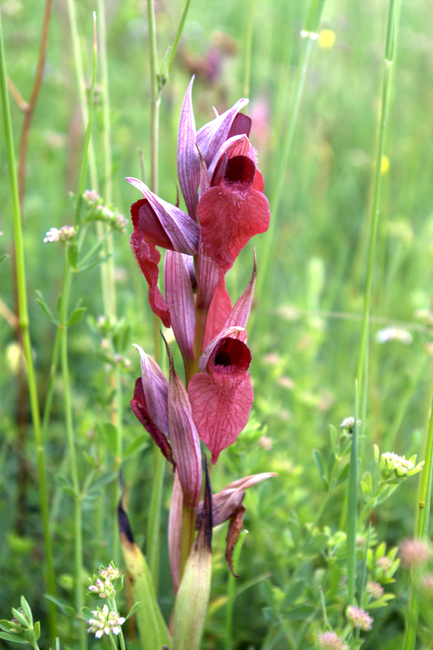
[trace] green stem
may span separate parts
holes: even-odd
[[[415,532],[416,537],[422,541],[427,542],[429,528],[433,478],[432,474],[433,466],[433,397],[430,408],[430,416],[428,426],[425,433],[425,465],[421,477]],[[420,607],[419,593],[417,587],[419,569],[413,569],[411,576],[410,601],[407,621],[407,625],[404,650],[414,650],[415,647]]]
[[[358,387],[356,384],[355,389],[355,425],[354,427],[350,461],[348,482],[347,511],[346,519],[347,523],[347,565],[348,581],[349,603],[355,605],[356,573],[356,539],[358,516],[357,517],[358,483]]]
[[[358,385],[361,392],[361,412],[365,411],[368,375],[368,341],[373,272],[379,218],[382,177],[381,166],[384,153],[389,110],[391,99],[391,88],[396,26],[395,22],[396,12],[396,0],[390,0],[389,8],[384,70],[382,89],[381,111],[378,141],[376,153],[374,188],[372,206],[372,211],[370,217],[370,231],[366,281],[364,299],[364,305],[362,331],[357,373]]]
[[[29,320],[27,304],[27,294],[23,237],[15,158],[9,102],[6,78],[6,66],[4,50],[1,15],[0,16],[0,81],[5,135],[8,161],[9,179],[11,192],[16,265],[19,320],[26,364],[28,386],[31,412],[34,430],[39,494],[45,550],[45,578],[47,591],[50,596],[55,597],[56,593],[56,583],[53,564],[52,539],[50,535],[48,493],[46,478],[44,444],[40,420],[39,404],[35,371],[33,363],[32,349],[29,328]],[[54,604],[49,603],[49,610],[52,632],[55,632],[56,613]]]
[[[255,0],[249,0],[249,6],[248,21],[246,41],[245,52],[245,68],[244,89],[243,93],[244,97],[249,98],[250,92],[251,67],[252,55],[253,27],[254,29],[254,14]]]
[[[60,347],[63,388],[63,393],[65,416],[65,421],[70,463],[72,483],[75,495],[74,500],[74,568],[75,604],[76,612],[80,611],[84,604],[83,593],[83,556],[81,500],[76,453],[74,428],[73,424],[71,392],[68,361],[68,313],[69,297],[73,274],[68,263],[68,248],[64,244],[63,282],[60,311]],[[87,649],[87,636],[84,623],[80,622],[80,642],[82,650]]]
[[[235,594],[235,577],[229,572],[227,592],[226,617],[225,628],[225,642],[226,650],[232,650],[233,646],[233,614]],[[243,544],[248,533],[245,529],[240,535],[234,550],[233,559],[233,568],[235,573],[236,573]]]
[[[150,50],[149,54],[150,66],[150,188],[154,193],[158,194],[158,159],[159,137],[159,104],[157,70],[157,53],[156,30],[154,4],[154,0],[147,0],[147,12],[149,32],[149,40]]]
[[[147,530],[147,559],[155,592],[158,593],[159,570],[160,533],[161,511],[162,499],[163,493],[164,473],[166,461],[157,445],[153,443],[153,486],[149,511],[149,516]]]
[[[185,6],[182,15],[181,19],[172,47],[171,47],[168,59],[167,64],[166,78],[164,84],[168,78],[169,74],[174,58],[176,51],[183,29],[186,18],[189,8],[191,0],[186,0]]]
[[[290,107],[286,131],[283,140],[281,157],[278,164],[275,183],[272,188],[270,199],[271,220],[269,228],[265,236],[261,263],[261,273],[259,274],[255,290],[255,299],[259,304],[262,297],[262,291],[268,276],[270,259],[273,247],[277,221],[277,216],[286,179],[285,175],[291,151],[294,134],[311,51],[314,37],[319,26],[324,5],[326,0],[312,0],[302,34],[304,38],[304,44],[297,69],[292,100]],[[250,319],[250,331],[252,330],[255,320],[254,313]]]

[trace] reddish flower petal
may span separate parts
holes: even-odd
[[[256,163],[256,153],[247,136],[235,136],[224,142],[218,151],[209,167],[209,174],[212,179],[212,185],[216,185],[219,181],[216,179],[216,175],[221,176],[220,168],[225,158],[225,160],[238,156],[246,156]]]
[[[231,268],[240,251],[254,235],[265,232],[268,228],[270,219],[270,213],[268,200],[263,194],[249,187],[245,190],[241,182],[230,183],[223,181],[219,186],[213,187],[204,194],[198,204],[198,217],[202,227],[201,234],[205,246],[210,256],[225,272]]]
[[[164,248],[173,249],[171,241],[161,225],[154,211],[151,207],[147,199],[141,199],[131,205],[130,212],[135,232],[143,237],[148,244],[154,246],[156,245]]]
[[[157,286],[159,273],[159,269],[158,264],[161,256],[153,244],[148,244],[138,230],[134,230],[131,236],[130,244],[141,270],[147,281],[149,286],[149,303],[153,312],[161,319],[165,327],[170,327],[170,314],[168,306]]]
[[[134,344],[132,345],[139,351],[143,390],[150,416],[160,430],[168,437],[168,383],[167,379],[156,362],[148,355],[143,350],[139,345]]]
[[[221,328],[221,329],[225,329],[233,327],[237,327],[246,328],[253,298],[257,272],[257,263],[255,251],[254,252],[254,264],[253,273],[250,281],[248,284],[246,289],[240,297],[233,308],[228,315]]]
[[[227,137],[229,138],[240,134],[244,134],[249,137],[251,129],[252,121],[250,117],[241,113],[238,113],[233,121],[229,132]]]
[[[137,418],[148,432],[162,452],[166,459],[175,467],[175,463],[173,459],[171,446],[166,437],[160,430],[150,416],[146,400],[143,389],[142,380],[140,376],[136,381],[133,398],[131,400],[130,404],[133,411]]]
[[[204,347],[206,347],[211,340],[218,335],[223,328],[226,319],[232,308],[231,300],[226,288],[225,279],[225,274],[220,270],[219,280],[207,315],[206,327],[204,341]]]
[[[200,372],[191,379],[188,392],[191,405],[193,418],[201,440],[205,442],[212,454],[212,464],[216,463],[220,452],[234,442],[239,434],[247,424],[254,396],[249,374],[241,381],[232,379],[228,374],[214,378]]]
[[[218,265],[209,256],[200,237],[197,264],[197,283],[198,287],[197,294],[197,309],[207,312],[211,303],[219,278],[220,271]]]

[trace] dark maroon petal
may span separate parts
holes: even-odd
[[[166,437],[156,425],[150,416],[142,384],[142,379],[141,377],[136,380],[133,398],[131,400],[130,404],[133,411],[137,418],[151,436],[157,445],[161,450],[166,459],[175,467],[175,463],[173,459],[171,446]]]
[[[254,396],[249,374],[241,381],[232,379],[227,373],[215,379],[202,372],[192,377],[188,391],[194,421],[200,438],[208,447],[212,454],[212,464],[216,463],[220,452],[234,442],[239,434],[247,424]]]
[[[196,140],[201,153],[207,165],[209,165],[218,150],[228,137],[232,125],[237,113],[248,103],[248,99],[240,99],[233,107],[202,127],[197,133]]]
[[[244,377],[249,368],[252,358],[251,353],[248,347],[243,341],[227,337],[222,339],[214,351],[209,363],[210,373],[214,379],[218,379],[220,381],[225,380],[231,377]]]
[[[210,374],[212,373],[212,365],[213,359],[222,343],[226,339],[238,340],[246,344],[247,338],[247,333],[245,329],[240,327],[231,327],[220,331],[218,335],[207,345],[199,360],[199,369]]]
[[[140,268],[148,283],[149,287],[149,303],[152,310],[162,321],[165,327],[170,327],[170,314],[168,306],[157,286],[159,273],[159,269],[158,265],[160,258],[160,254],[153,244],[148,244],[138,230],[134,230],[130,240],[131,248],[136,258]]]
[[[200,162],[195,140],[196,131],[192,103],[191,94],[194,77],[193,77],[186,92],[181,112],[178,136],[178,154],[177,161],[179,181],[189,216],[195,219],[197,200],[197,195],[200,178]]]
[[[225,322],[232,308],[231,300],[226,288],[224,272],[220,271],[220,276],[207,316],[206,327],[204,341],[204,347],[206,347],[211,340],[218,335],[223,328]]]
[[[228,134],[227,139],[237,135],[244,134],[249,137],[251,129],[252,121],[250,117],[241,113],[238,113],[232,123],[230,130]]]
[[[202,228],[201,235],[204,244],[209,255],[225,272],[231,268],[240,251],[254,235],[265,232],[269,228],[270,214],[268,199],[261,193],[249,187],[245,191],[240,183],[228,183],[224,181],[217,187],[212,187],[201,198],[198,205],[198,217]]]
[[[188,256],[172,251],[166,251],[164,267],[165,295],[170,311],[171,325],[185,364],[195,357],[193,350],[195,327],[195,305],[190,273],[187,262]]]
[[[155,213],[151,207],[147,199],[142,199],[132,204],[130,210],[132,221],[134,228],[134,232],[142,236],[149,245],[158,246],[168,249],[173,249],[171,241],[162,227]]]
[[[256,163],[256,153],[254,149],[246,136],[236,136],[226,141],[225,141],[216,154],[209,167],[209,174],[211,178],[211,182],[212,186],[219,184],[223,177],[226,163],[227,160],[238,156],[246,156]]]
[[[238,184],[243,188],[247,188],[253,184],[255,178],[256,170],[255,162],[246,156],[236,156],[228,160],[224,173],[224,178],[227,183],[234,184]]]

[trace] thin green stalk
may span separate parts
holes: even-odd
[[[181,582],[184,571],[194,540],[196,517],[196,511],[190,509],[186,507],[183,507],[182,514],[182,528],[181,551],[180,583]]]
[[[254,16],[255,0],[250,0],[249,3],[248,22],[246,39],[245,54],[245,68],[244,87],[243,96],[249,99],[250,91],[251,67],[252,55],[253,30],[254,26]]]
[[[363,320],[357,373],[358,385],[361,392],[361,411],[364,412],[366,403],[366,388],[368,377],[368,363],[367,356],[372,285],[376,243],[379,218],[382,177],[381,166],[384,153],[389,110],[391,99],[392,75],[395,46],[396,20],[396,0],[390,0],[388,17],[387,36],[386,40],[384,73],[382,87],[381,113],[375,163],[375,174],[372,210],[370,217],[370,232],[366,282],[365,286]]]
[[[265,236],[260,266],[261,270],[258,277],[255,292],[256,301],[260,304],[263,288],[268,277],[270,258],[274,242],[278,212],[285,182],[285,175],[291,151],[293,139],[310,56],[312,45],[318,29],[324,5],[326,0],[311,0],[310,6],[302,35],[304,39],[304,43],[295,78],[292,100],[289,111],[287,126],[282,146],[282,150],[270,198],[271,221],[270,226]],[[250,319],[250,331],[252,329],[255,318]]]
[[[157,67],[157,53],[156,30],[154,0],[147,0],[147,12],[149,32],[149,37],[150,85],[150,181],[150,188],[154,193],[158,194],[158,161],[159,139],[159,106],[160,102],[158,90]]]
[[[232,650],[233,646],[233,613],[235,594],[235,577],[230,573],[228,578],[226,611],[225,632],[225,646],[227,650]],[[248,535],[248,530],[244,530],[240,535],[234,550],[233,559],[233,567],[235,574],[237,571],[240,555],[247,533]]]
[[[347,502],[347,513],[346,517],[347,525],[347,565],[348,581],[349,603],[355,605],[356,575],[356,544],[358,501],[358,387],[356,383],[355,388],[355,421],[352,444],[349,470]]]
[[[421,481],[419,494],[417,514],[417,520],[415,530],[415,536],[422,541],[427,542],[429,528],[433,478],[432,474],[433,466],[433,397],[430,408],[430,414],[429,423],[425,433],[425,465],[423,471],[420,476]],[[420,607],[419,595],[417,591],[417,585],[419,570],[413,568],[411,576],[410,601],[407,621],[407,625],[404,650],[414,650],[415,646]]]
[[[164,475],[166,461],[159,448],[154,443],[153,448],[153,484],[147,529],[147,560],[149,567],[155,592],[158,593],[159,571],[161,510]]]
[[[167,63],[166,78],[164,82],[165,84],[170,72],[171,66],[173,62],[177,47],[182,33],[186,18],[189,8],[191,0],[186,0],[185,6],[182,15],[178,29],[176,33],[174,41],[172,46],[170,49],[169,55]],[[159,83],[161,84],[162,79]]]
[[[29,327],[24,249],[20,206],[12,128],[6,78],[6,66],[4,50],[1,15],[0,16],[0,81],[5,135],[8,161],[9,179],[11,191],[13,224],[16,262],[19,320],[26,363],[27,377],[31,412],[34,430],[39,494],[45,550],[44,560],[46,588],[49,595],[55,598],[56,590],[56,584],[53,563],[52,541],[50,532],[48,494],[46,479],[44,444],[41,427],[36,377],[33,362],[31,341]],[[51,635],[56,634],[56,613],[54,604],[49,603],[49,610]]]
[[[71,476],[74,493],[74,590],[75,597],[74,599],[76,611],[80,611],[84,604],[83,591],[83,554],[81,501],[75,443],[75,437],[72,412],[73,414],[68,358],[68,320],[69,298],[73,274],[68,262],[68,247],[64,244],[63,281],[60,311],[60,346],[61,366],[63,385],[63,395],[66,431],[69,453]],[[87,649],[87,636],[84,624],[80,622],[80,642],[82,650]]]

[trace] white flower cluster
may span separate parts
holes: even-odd
[[[346,615],[349,621],[353,627],[365,631],[371,630],[374,619],[364,610],[355,606],[351,606],[347,608]]]
[[[98,608],[97,610],[92,611],[93,617],[88,620],[89,627],[87,631],[92,633],[94,632],[96,638],[101,638],[105,632],[107,636],[111,633],[118,635],[121,630],[121,625],[125,622],[125,617],[120,617],[118,613],[113,610],[110,611],[106,604],[102,609]]]
[[[76,233],[75,229],[71,226],[64,226],[60,229],[52,228],[46,233],[46,237],[42,240],[46,243],[49,243],[61,241],[64,242],[72,239],[75,237]]]
[[[341,422],[340,427],[342,429],[347,429],[349,433],[353,433],[355,426],[355,418],[352,416],[346,418]],[[358,428],[359,428],[361,424],[361,420],[357,419],[357,424]]]
[[[393,452],[386,452],[381,455],[382,472],[389,473],[394,472],[398,477],[402,477],[406,475],[415,468],[415,463],[411,460],[407,460],[404,456],[400,456]]]

